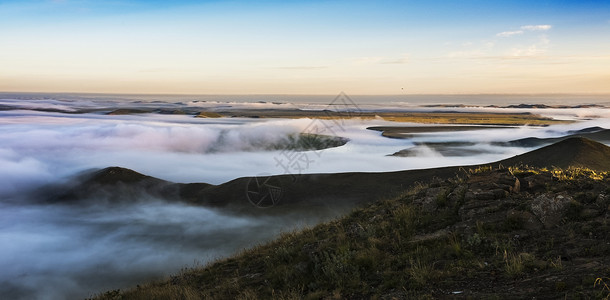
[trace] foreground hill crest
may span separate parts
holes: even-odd
[[[469,176],[447,180],[434,180],[409,191],[399,197],[375,202],[335,221],[296,233],[290,233],[275,241],[202,268],[189,270],[166,281],[144,285],[130,291],[113,291],[100,295],[99,299],[142,299],[146,298],[191,299],[239,299],[272,298],[295,299],[327,299],[338,298],[365,299],[377,297],[383,299],[440,298],[455,295],[478,298],[541,298],[606,297],[609,293],[594,284],[597,278],[604,280],[610,270],[610,173],[578,168],[551,171],[534,168],[512,168],[496,169],[483,167],[469,170]]]
[[[112,167],[86,174],[77,179],[75,186],[58,188],[63,192],[49,193],[55,195],[51,202],[74,202],[93,198],[97,201],[103,200],[109,202],[133,201],[134,196],[147,196],[145,198],[163,199],[219,208],[236,212],[257,214],[282,213],[284,208],[300,207],[304,211],[316,211],[325,210],[330,214],[339,211],[347,212],[355,206],[369,203],[377,199],[395,196],[414,183],[428,181],[433,178],[447,179],[463,173],[465,168],[474,168],[486,166],[507,166],[524,165],[543,168],[557,168],[580,167],[598,171],[610,171],[610,147],[600,143],[580,137],[566,139],[554,144],[530,152],[497,162],[474,166],[451,167],[393,172],[373,173],[302,174],[296,179],[292,176],[286,175],[272,176],[273,185],[281,188],[282,198],[278,207],[265,211],[258,209],[251,204],[247,197],[246,188],[252,178],[240,178],[218,185],[199,183],[182,184],[170,182],[144,175],[132,170],[118,167]],[[264,181],[268,178],[259,178]]]
[[[454,296],[480,298],[602,298],[610,295],[599,283],[609,281],[610,267],[610,172],[580,167],[558,169],[518,166],[510,167],[503,161],[500,168],[489,165],[463,167],[461,175],[443,178],[435,177],[406,191],[400,196],[372,202],[339,219],[300,232],[288,233],[275,241],[205,267],[188,270],[165,281],[150,283],[128,291],[111,291],[100,295],[98,299],[137,299],[156,298],[179,299],[257,299],[271,298],[292,299],[375,298],[386,299],[439,298]],[[521,163],[559,148],[576,161],[589,151],[595,150],[596,159],[605,157],[607,147],[587,140],[575,139],[516,157]]]
[[[573,137],[539,149],[501,161],[504,164],[509,165],[522,164],[539,167],[556,167],[560,168],[577,167],[582,167],[600,171],[605,171],[610,170],[610,147],[592,140],[580,137]]]

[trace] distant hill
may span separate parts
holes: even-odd
[[[315,211],[338,215],[359,206],[380,199],[397,195],[418,182],[428,181],[433,178],[446,179],[465,173],[469,169],[474,169],[484,166],[498,166],[525,165],[541,167],[560,167],[579,166],[601,171],[610,170],[610,147],[584,138],[571,138],[555,144],[504,160],[475,166],[449,167],[391,172],[367,173],[360,172],[348,173],[285,175],[240,178],[218,185],[199,183],[184,184],[168,182],[127,169],[114,167],[88,173],[77,178],[69,188],[58,187],[62,192],[51,193],[51,202],[74,202],[80,200],[95,198],[110,202],[133,201],[138,197],[143,198],[150,197],[225,209],[227,211],[252,214],[281,214],[289,211]],[[274,196],[273,203],[269,202]]]
[[[78,175],[69,182],[58,186],[45,188],[47,195],[45,201],[52,203],[78,203],[82,202],[102,204],[112,203],[116,204],[126,202],[142,201],[153,198],[178,200],[172,196],[175,184],[171,182],[166,181],[139,173],[129,169],[118,167],[109,167],[101,170],[87,171]]]
[[[600,171],[606,171],[610,170],[610,147],[592,140],[580,137],[572,137],[562,140],[556,143],[524,154],[513,157],[499,162],[507,166],[522,164],[537,167],[553,167],[566,168],[571,166],[584,167]]]
[[[149,185],[153,186],[166,183],[168,182],[149,176],[145,175],[129,169],[120,167],[109,167],[104,169],[92,172],[90,175],[85,177],[84,183],[87,184],[112,185],[112,184],[123,183],[127,184],[134,183]]]
[[[153,111],[149,110],[140,109],[130,108],[119,108],[121,109],[116,109],[112,111],[107,113],[107,115],[124,115],[139,114],[150,113]]]
[[[507,142],[495,143],[493,144],[505,146],[530,147],[536,147],[550,144],[559,142],[569,138],[580,137],[589,139],[600,142],[610,142],[610,129],[606,129],[599,127],[593,127],[573,132],[569,132],[570,134],[565,136],[553,138],[544,138],[530,137],[511,141]]]

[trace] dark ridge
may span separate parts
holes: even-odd
[[[429,148],[439,153],[445,157],[450,157],[467,156],[478,155],[486,153],[486,150],[478,148],[462,148],[464,147],[473,146],[477,143],[467,142],[449,142],[445,143],[441,142],[440,143],[432,142],[414,142],[415,146],[407,149],[403,149],[392,154],[387,156],[410,157],[417,156],[422,149]]]
[[[499,162],[506,166],[522,164],[537,167],[552,167],[567,168],[572,166],[577,167],[584,167],[599,171],[606,171],[610,170],[610,147],[595,141],[581,137],[571,137],[551,145],[520,155]]]
[[[112,204],[128,202],[136,202],[151,198],[171,200],[177,200],[178,186],[173,183],[139,173],[129,169],[118,167],[109,167],[104,169],[78,175],[67,184],[44,188],[48,193],[47,202],[56,203],[79,203]]]
[[[116,109],[106,114],[109,115],[123,115],[138,114],[148,113],[152,112],[148,110],[136,109],[128,108],[124,108],[122,109]]]
[[[447,179],[463,173],[466,169],[484,166],[498,166],[528,165],[535,167],[584,167],[599,171],[610,171],[610,147],[585,138],[570,138],[555,144],[501,161],[481,165],[458,167],[450,167],[392,172],[283,175],[262,177],[243,177],[218,185],[199,183],[182,184],[169,182],[141,174],[132,170],[116,167],[107,168],[82,177],[79,183],[70,188],[58,198],[62,201],[84,199],[111,199],[108,201],[137,201],[137,197],[151,196],[172,201],[183,201],[191,204],[222,208],[234,212],[254,214],[280,214],[288,211],[312,211],[339,214],[346,212],[357,206],[372,202],[378,199],[395,196],[418,182],[430,181],[432,178]],[[255,205],[252,195],[264,195],[269,192],[268,188],[255,185],[256,181],[262,182],[278,192],[277,202],[272,205]]]
[[[120,182],[125,183],[137,183],[146,181],[152,183],[165,183],[165,181],[149,176],[142,174],[130,169],[120,167],[112,166],[95,172],[90,175],[90,177],[85,180],[85,183],[92,183],[104,185],[109,185],[116,184]]]
[[[392,172],[370,173],[348,173],[285,175],[265,177],[258,179],[281,189],[281,199],[271,210],[261,210],[267,212],[280,210],[284,207],[297,207],[304,206],[330,209],[349,208],[371,202],[381,198],[390,197],[419,182],[427,181],[433,178],[442,179],[447,179],[463,173],[465,169],[491,165],[496,166],[500,165],[507,166],[525,164],[533,166],[567,168],[571,166],[588,168],[600,171],[610,171],[610,147],[591,140],[580,138],[571,138],[556,144],[511,158],[497,162],[473,166],[457,167],[450,167]],[[241,211],[257,211],[247,198],[249,183],[254,179],[246,177],[237,179],[215,186],[207,186],[202,190],[193,189],[188,193],[192,199],[198,199],[196,203],[237,209]]]
[[[183,201],[190,203],[195,203],[199,202],[204,198],[206,193],[206,189],[215,186],[207,183],[189,183],[187,184],[176,184],[175,187],[178,192],[178,197]]]
[[[567,132],[570,134],[576,134],[587,133],[591,133],[601,131],[606,129],[598,126],[593,126],[595,127],[590,127],[579,130],[572,130]]]
[[[154,113],[166,115],[185,115],[190,113],[186,111],[181,109],[158,109],[154,111]]]
[[[562,109],[583,108],[592,108],[603,107],[602,105],[592,104],[586,104],[570,106],[571,105],[556,105],[536,104],[518,104],[520,105],[515,105],[501,106],[499,107],[506,108],[510,108],[529,109],[533,108],[540,109],[545,109],[549,108]],[[491,107],[493,106],[488,106]]]
[[[606,129],[599,127],[591,127],[579,131],[569,132],[570,134],[562,137],[552,138],[541,138],[531,137],[510,141],[509,142],[493,143],[496,145],[506,146],[529,147],[534,147],[541,146],[549,144],[556,143],[569,138],[578,137],[585,138],[600,142],[610,142],[610,129]]]
[[[418,133],[441,132],[466,131],[476,130],[495,129],[500,129],[515,128],[511,126],[496,126],[474,125],[449,125],[445,126],[370,126],[365,129],[376,131],[386,132],[407,133]]]

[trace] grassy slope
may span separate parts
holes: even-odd
[[[480,167],[467,177],[436,181],[389,200],[379,201],[335,221],[296,233],[289,233],[272,243],[248,250],[242,254],[199,269],[186,270],[166,281],[147,284],[132,290],[107,292],[99,299],[239,299],[276,298],[292,299],[347,298],[417,298],[444,297],[455,293],[476,298],[523,298],[604,297],[610,295],[601,286],[594,286],[596,278],[610,276],[610,227],[608,223],[610,196],[610,174],[581,169],[559,171],[504,169],[491,171]],[[539,204],[547,199],[564,200],[555,210]]]

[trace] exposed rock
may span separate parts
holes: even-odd
[[[504,190],[508,192],[519,192],[521,185],[519,179],[512,174],[510,172],[508,169],[499,169],[487,173],[486,176],[473,176],[466,181],[471,189],[491,190],[500,189]]]
[[[523,183],[521,186],[525,192],[526,191],[534,193],[538,192],[545,191],[551,179],[548,175],[544,174],[523,174],[527,177],[522,177],[521,180]]]
[[[413,202],[420,205],[424,211],[430,212],[435,210],[438,206],[440,202],[447,201],[447,194],[449,193],[450,189],[446,187],[439,187],[435,188],[429,188],[424,192],[426,193]]]
[[[572,200],[572,197],[566,194],[563,193],[559,194],[543,194],[535,198],[530,205],[530,208],[534,215],[536,215],[545,228],[551,228],[560,224],[562,218],[567,211],[567,207]]]

